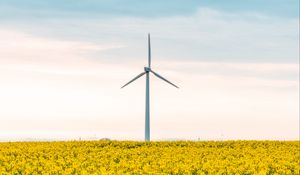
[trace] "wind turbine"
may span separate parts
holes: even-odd
[[[168,83],[177,88],[180,88],[174,84],[155,72],[151,69],[151,48],[150,37],[150,33],[148,33],[148,67],[144,67],[144,71],[138,75],[130,81],[120,88],[123,88],[134,81],[146,74],[146,98],[145,105],[146,103],[145,110],[145,141],[150,141],[150,86],[149,78],[151,72],[152,73],[157,77],[163,80]]]

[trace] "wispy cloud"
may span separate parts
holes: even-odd
[[[44,61],[50,59],[55,62],[55,61],[59,60],[63,62],[67,59],[76,59],[73,57],[78,57],[78,55],[90,52],[97,52],[112,49],[125,47],[124,45],[111,43],[107,43],[104,45],[96,45],[98,44],[82,41],[72,41],[64,40],[56,38],[55,39],[49,38],[45,38],[36,36],[26,33],[17,31],[9,30],[5,30],[1,29],[0,32],[1,39],[0,44],[1,49],[0,51],[0,55],[3,55],[0,59],[2,61],[10,61],[13,59],[20,61],[25,60],[29,58],[35,62]]]

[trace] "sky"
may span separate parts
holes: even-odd
[[[170,0],[159,1],[123,0],[0,0],[0,141],[29,140],[61,140],[110,138],[120,140],[144,140],[145,100],[145,77],[141,78],[123,89],[119,88],[144,70],[143,67],[147,65],[147,34],[151,32],[152,54],[152,69],[181,88],[177,89],[151,75],[151,118],[151,139],[156,140],[237,140],[299,140],[299,0],[230,0],[226,1]]]

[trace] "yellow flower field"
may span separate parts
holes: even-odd
[[[209,174],[239,174],[243,175],[258,174],[264,175],[275,174],[288,174],[295,175],[299,174],[300,168],[300,148],[299,141],[203,141],[195,142],[189,141],[153,142],[113,141],[68,141],[64,142],[10,142],[0,143],[0,174],[87,174],[151,174],[155,175],[164,174],[178,175]]]

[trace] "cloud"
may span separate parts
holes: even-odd
[[[98,52],[106,50],[125,47],[124,45],[119,45],[111,43],[107,43],[106,45],[97,45],[93,43],[81,41],[69,41],[65,40],[39,37],[35,36],[22,32],[10,30],[5,30],[1,29],[0,32],[1,39],[0,44],[1,49],[0,51],[0,55],[3,55],[0,59],[1,62],[10,61],[14,60],[18,62],[29,59],[35,62],[50,60],[54,62],[59,60],[63,62],[69,59],[75,60],[78,55],[90,52]]]
[[[2,56],[0,59],[2,71],[3,70],[28,71],[52,74],[73,75],[97,75],[100,71],[96,65],[105,65],[109,67],[115,64],[110,63],[100,59],[96,59],[91,59],[90,53],[95,53],[99,54],[99,58],[108,50],[121,50],[125,47],[128,48],[125,44],[109,42],[105,45],[98,44],[91,42],[79,41],[72,41],[60,39],[33,36],[25,33],[9,30],[0,30],[0,35],[2,39],[0,43],[1,48],[0,53]],[[211,76],[212,75],[226,77],[258,78],[262,79],[294,81],[298,81],[298,64],[286,63],[243,63],[225,62],[221,60],[212,62],[198,60],[182,61],[177,60],[171,61],[161,60],[154,58],[154,68],[156,67],[169,70],[173,70],[173,72],[181,72],[193,74],[199,74]],[[144,65],[142,60],[135,63],[131,62],[127,64],[131,68],[135,66]],[[120,69],[121,65],[117,64],[114,66]],[[106,68],[103,70],[108,70],[111,68]]]
[[[115,53],[113,49],[105,50],[99,54],[95,53],[88,55],[96,59],[122,63],[123,64],[131,60],[136,61],[144,58],[147,51],[146,40],[146,34],[151,31],[154,60],[184,60],[216,62],[221,61],[221,62],[280,63],[298,63],[299,54],[298,50],[299,46],[298,18],[283,18],[257,13],[248,13],[239,12],[231,13],[208,8],[199,8],[195,13],[190,15],[153,18],[120,16],[114,17],[100,17],[88,19],[74,19],[36,20],[21,22],[2,22],[2,28],[12,30],[28,33],[35,36],[43,38],[55,38],[68,41],[63,47],[78,47],[76,42],[85,43],[85,46],[79,45],[88,49],[95,49],[93,45],[105,47],[126,46],[121,48]]]

